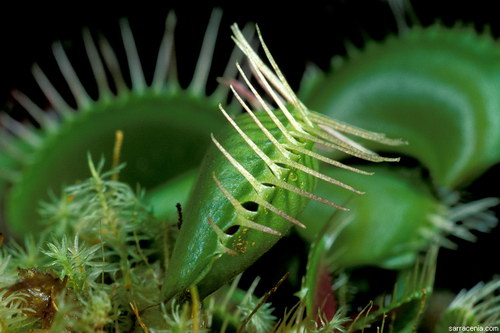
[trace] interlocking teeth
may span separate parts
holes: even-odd
[[[290,216],[281,210],[260,197],[259,195],[254,198],[256,200],[257,204],[261,205],[265,208],[289,221],[289,222],[303,228],[306,226],[296,219]],[[245,209],[238,200],[231,195],[226,188],[222,185],[214,173],[213,178],[219,188],[237,211],[241,212],[245,211]],[[279,233],[278,230],[274,232]]]
[[[398,158],[388,158],[380,156],[347,137],[343,133],[392,145],[405,143],[400,140],[388,139],[383,134],[371,132],[330,119],[309,110],[302,104],[289,85],[273,58],[263,39],[257,26],[259,39],[272,69],[268,68],[255,52],[241,32],[237,25],[232,25],[233,39],[236,44],[247,57],[256,80],[267,95],[277,107],[276,111],[257,90],[239,64],[236,62],[236,67],[249,90],[239,86],[237,90],[248,92],[251,96],[244,96],[254,104],[259,104],[260,111],[252,110],[246,103],[231,83],[230,87],[236,99],[266,137],[271,142],[278,153],[278,157],[270,158],[252,139],[229,115],[222,106],[219,106],[221,112],[238,134],[251,149],[267,166],[275,177],[273,185],[302,196],[342,210],[347,209],[304,190],[283,180],[283,166],[305,173],[358,194],[365,193],[352,187],[294,160],[294,156],[302,154],[320,161],[364,175],[370,175],[371,173],[351,167],[320,154],[306,147],[305,142],[314,143],[339,150],[348,154],[374,162],[391,161],[398,161]],[[266,187],[239,162],[212,136],[213,142],[225,157],[252,186],[259,195]],[[262,124],[255,112],[265,112],[269,117],[274,125],[283,136],[283,140],[279,140]],[[220,189],[237,210],[241,206],[235,198],[231,196],[214,175],[214,179]],[[275,112],[282,113],[288,124],[284,124]],[[292,224],[304,225],[292,218]],[[286,220],[291,219],[283,216]]]
[[[451,249],[456,249],[458,245],[447,237],[451,235],[470,242],[475,242],[478,238],[472,231],[489,232],[498,225],[498,220],[491,210],[500,203],[498,198],[489,197],[467,203],[455,204],[441,214],[433,214],[428,217],[431,224],[428,228],[421,229],[421,236],[428,239],[436,235],[435,229],[440,230],[440,236],[436,239],[440,245]]]

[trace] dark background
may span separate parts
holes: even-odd
[[[120,42],[118,19],[125,17],[129,19],[142,59],[155,56],[162,32],[166,15],[172,8],[177,16],[177,47],[181,69],[181,80],[185,81],[191,77],[190,71],[197,57],[199,45],[211,11],[214,6],[222,8],[224,13],[214,67],[215,72],[224,67],[227,60],[227,55],[233,44],[230,38],[229,24],[236,22],[241,25],[253,21],[259,24],[271,49],[291,82],[297,85],[306,63],[314,63],[326,70],[332,55],[345,53],[344,43],[348,41],[356,46],[361,47],[366,39],[382,40],[388,34],[397,32],[395,18],[386,1],[378,0],[352,0],[308,1],[294,4],[290,2],[260,1],[160,1],[154,4],[144,2],[109,6],[85,1],[72,1],[60,6],[19,3],[15,5],[0,5],[0,61],[0,107],[9,103],[9,89],[19,89],[28,92],[37,90],[30,73],[31,65],[36,61],[49,73],[55,69],[50,47],[54,41],[61,40],[74,63],[86,62],[80,36],[83,28],[88,27],[95,34],[102,33],[112,41]],[[473,25],[481,31],[487,24],[495,35],[500,33],[500,22],[494,1],[461,2],[453,1],[434,1],[418,0],[412,4],[415,17],[425,26],[438,21],[450,26],[460,22]],[[85,78],[86,72],[78,72]],[[146,66],[146,72],[153,69]],[[75,56],[71,53],[81,53]]]
[[[242,24],[252,21],[258,23],[274,56],[294,88],[298,87],[303,70],[308,63],[313,63],[326,70],[332,55],[345,53],[345,41],[361,48],[366,39],[382,40],[385,36],[398,32],[394,15],[385,1],[370,0],[362,1],[335,0],[331,1],[308,1],[293,5],[287,2],[270,6],[271,2],[253,1],[159,2],[153,5],[146,2],[116,5],[109,7],[81,1],[69,2],[61,6],[19,4],[9,7],[0,4],[0,109],[7,109],[19,119],[24,116],[10,96],[10,90],[19,89],[43,105],[43,99],[30,72],[33,63],[38,62],[57,87],[65,87],[51,53],[51,43],[60,39],[83,82],[92,82],[91,75],[81,39],[81,30],[87,26],[96,35],[102,32],[116,48],[121,48],[118,22],[120,18],[128,17],[147,75],[151,75],[155,58],[166,16],[171,8],[177,13],[176,45],[181,85],[188,83],[197,58],[202,37],[211,11],[214,6],[222,7],[224,13],[208,89],[215,88],[215,76],[225,68],[228,55],[233,46],[230,36],[229,25],[234,22]],[[457,291],[462,288],[469,288],[481,280],[487,280],[500,272],[498,256],[500,252],[498,227],[495,233],[481,236],[477,244],[461,243],[458,251],[442,251],[438,268],[437,285]],[[454,1],[420,1],[414,1],[413,8],[415,16],[423,26],[439,21],[448,26],[460,23],[471,24],[480,32],[488,26],[496,37],[500,35],[500,16],[493,1],[458,2]],[[493,180],[499,170],[497,166],[464,190],[470,199],[500,195]],[[89,84],[91,94],[95,93],[93,86]]]

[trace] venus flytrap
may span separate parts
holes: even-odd
[[[362,307],[354,307],[349,303],[344,303],[341,298],[337,300],[332,314],[332,306],[324,299],[318,299],[317,289],[324,286],[318,286],[314,284],[315,271],[307,275],[305,285],[300,294],[301,299],[296,308],[291,311],[275,329],[275,332],[355,332],[376,328],[376,332],[402,332],[409,333],[415,331],[426,308],[426,302],[433,289],[438,247],[434,244],[414,265],[400,271],[396,279],[392,293],[382,294]],[[340,229],[330,226],[324,230],[326,236],[334,241],[322,244],[315,243],[316,248],[312,249],[310,255],[314,261],[323,257],[323,264],[327,264],[329,257],[328,248],[323,245],[333,245]],[[331,263],[322,266],[328,274],[337,270]],[[323,301],[327,308],[321,308],[315,304],[309,305],[310,300],[315,298],[315,303]],[[338,294],[339,288],[333,288],[331,294]],[[318,267],[309,267],[308,274],[312,268],[314,271]],[[312,313],[317,310],[317,314]],[[325,274],[324,270],[321,274]],[[366,278],[370,281],[370,277]]]
[[[344,310],[348,306],[346,302],[339,301],[339,283],[332,283],[332,274],[337,272],[331,268],[334,255],[331,254],[331,249],[343,229],[350,223],[352,223],[352,216],[347,215],[333,223],[328,223],[323,226],[321,230],[316,233],[309,249],[306,271],[306,274],[303,279],[302,288],[299,293],[305,301],[307,317],[321,327],[334,318],[341,309],[339,305],[342,305]]]
[[[447,235],[474,240],[474,230],[489,231],[497,221],[485,211],[497,202],[489,198],[461,206],[437,200],[429,188],[380,168],[351,167],[338,161],[317,146],[374,162],[395,161],[367,150],[402,152],[416,157],[429,168],[436,185],[452,188],[462,186],[496,160],[496,114],[497,50],[489,39],[438,28],[412,32],[379,46],[371,46],[337,69],[340,83],[329,77],[310,85],[303,104],[289,86],[258,32],[271,69],[257,56],[237,27],[233,27],[235,44],[246,54],[253,77],[238,64],[224,75],[223,81],[232,85],[206,97],[204,92],[219,16],[217,11],[209,28],[193,80],[187,89],[179,88],[171,60],[174,18],[170,15],[152,80],[145,77],[128,23],[120,23],[131,80],[130,88],[115,52],[104,38],[97,44],[87,31],[83,40],[99,95],[94,101],[88,94],[89,87],[81,83],[61,44],[53,46],[55,58],[77,104],[70,106],[37,65],[32,72],[53,109],[47,113],[18,91],[13,94],[42,128],[38,130],[5,116],[2,121],[6,130],[0,133],[0,194],[7,194],[7,215],[14,230],[20,235],[32,223],[48,231],[39,233],[44,241],[28,241],[25,250],[9,243],[0,255],[0,312],[1,329],[49,329],[54,332],[73,331],[225,332],[234,329],[250,332],[355,332],[369,327],[382,332],[413,332],[417,326],[433,283],[436,245],[453,246]],[[253,295],[256,282],[247,290],[238,290],[238,277],[230,287],[206,296],[247,268],[295,225],[313,242],[300,302],[275,323],[270,302],[255,311],[260,299]],[[377,298],[360,313],[338,287],[330,288],[329,273],[364,265],[401,269],[392,295]],[[28,318],[19,306],[23,293],[7,295],[4,288],[16,284],[16,264],[24,268],[49,267],[60,276],[31,270],[59,286],[54,317],[35,316]],[[499,293],[496,282],[458,301],[441,323],[464,317],[472,323],[494,323],[485,316],[498,309],[498,297],[486,300],[486,292]],[[111,153],[112,136],[118,128],[125,131],[122,158],[129,166],[104,173],[104,164],[83,163],[86,151]],[[319,112],[338,113],[348,121],[409,140],[411,145],[399,147],[402,141],[342,123],[310,110],[310,105]],[[46,197],[50,187],[57,194],[61,176],[69,186],[40,207],[44,222],[38,224],[32,203]],[[430,119],[409,122],[392,110],[408,109],[417,117],[419,102],[426,106]],[[245,113],[235,117],[227,108],[216,105],[226,99],[224,89],[230,90]],[[200,142],[211,143],[196,183],[194,172],[182,173],[198,165],[205,147],[191,148]],[[142,193],[131,190],[138,181],[149,190],[163,182],[166,186],[148,192],[145,203]],[[53,167],[76,159],[81,172]],[[405,61],[423,70],[397,73]],[[392,88],[403,89],[406,100],[392,100]],[[178,201],[182,203],[183,222],[176,226]],[[299,215],[309,201],[314,218]],[[426,260],[419,262],[420,252],[432,247]],[[438,128],[447,123],[447,131],[428,130],[429,123]],[[449,133],[457,138],[456,142],[439,141]],[[327,290],[332,298],[325,300],[318,290]],[[329,220],[331,229],[318,231]],[[448,69],[439,66],[453,58]],[[232,79],[238,71],[242,82]],[[185,198],[195,184],[189,201]]]
[[[338,212],[332,218],[330,212],[312,201],[299,218],[309,224],[310,228],[298,231],[308,240],[312,240],[327,223],[339,223],[346,219],[352,220],[339,235],[331,250],[337,256],[333,261],[338,268],[350,268],[368,265],[394,269],[400,269],[412,265],[421,250],[425,249],[436,240],[442,246],[453,248],[457,246],[449,238],[451,236],[475,242],[477,232],[487,232],[496,226],[496,218],[488,209],[498,205],[498,199],[488,198],[469,203],[455,205],[449,207],[436,198],[426,184],[416,177],[416,172],[402,169],[396,170],[380,167],[365,167],[376,174],[361,180],[342,170],[327,168],[322,169],[325,174],[347,181],[369,193],[379,193],[376,195],[352,196],[342,191],[319,184],[318,193],[339,202],[346,202],[353,210],[349,212]]]
[[[428,246],[425,255],[415,254],[417,258],[412,265],[401,269],[397,274],[392,293],[379,295],[367,305],[361,304],[365,308],[360,308],[353,305],[351,297],[344,296],[347,280],[345,273],[339,281],[333,282],[333,277],[347,271],[342,264],[343,257],[350,256],[350,252],[358,249],[335,246],[337,242],[343,242],[342,233],[353,224],[356,218],[356,214],[349,215],[337,212],[316,236],[310,247],[307,270],[300,295],[305,306],[303,317],[303,325],[308,325],[310,329],[315,328],[317,332],[327,331],[337,325],[336,329],[342,332],[353,332],[370,327],[377,328],[378,332],[385,332],[384,327],[393,327],[393,332],[413,332],[418,325],[422,315],[425,310],[427,298],[432,294],[438,248],[437,238]],[[370,284],[377,284],[377,279],[373,276],[365,276],[364,281]],[[369,246],[375,250],[377,246],[374,239]],[[338,320],[344,318],[343,322]]]
[[[500,119],[498,111],[500,104],[498,97],[498,82],[500,71],[500,50],[489,33],[478,34],[472,29],[463,28],[458,25],[452,29],[437,25],[423,28],[416,26],[397,36],[388,36],[384,42],[369,41],[363,50],[351,49],[346,58],[337,56],[332,59],[332,68],[330,73],[311,73],[303,83],[299,96],[312,109],[349,123],[393,136],[403,136],[410,144],[390,147],[367,141],[366,146],[377,151],[393,152],[414,157],[430,171],[430,175],[436,185],[454,189],[465,186],[482,172],[499,161],[498,148]]]
[[[396,158],[385,158],[352,144],[344,136],[335,134],[342,132],[390,144],[399,144],[403,141],[390,139],[381,134],[364,131],[310,112],[297,98],[283,76],[259,34],[260,39],[272,68],[268,68],[253,50],[235,24],[233,30],[235,43],[246,55],[258,81],[271,100],[267,102],[252,84],[241,68],[237,66],[248,88],[263,107],[261,111],[252,110],[244,101],[236,90],[232,89],[246,113],[233,119],[220,107],[222,114],[228,121],[230,126],[212,137],[213,145],[206,155],[196,184],[185,210],[185,219],[175,246],[163,288],[164,298],[169,299],[185,290],[191,285],[197,284],[202,296],[206,296],[249,266],[276,243],[294,225],[306,227],[295,218],[311,199],[335,208],[346,209],[312,193],[318,180],[329,183],[359,194],[358,190],[318,171],[318,160],[361,174],[367,173],[327,158],[315,152],[314,144],[319,143],[371,161],[396,161]],[[275,103],[278,108],[274,111],[270,104]]]
[[[126,20],[121,21],[120,27],[128,69],[123,69],[118,59],[122,56],[118,47],[113,47],[102,35],[97,41],[87,29],[83,34],[84,47],[90,64],[90,68],[74,68],[61,43],[55,43],[53,47],[54,56],[63,78],[72,92],[70,96],[65,96],[51,83],[52,79],[37,64],[33,68],[33,75],[48,102],[49,110],[45,110],[21,92],[15,91],[12,96],[36,121],[38,128],[28,123],[18,121],[5,114],[2,115],[0,135],[0,187],[5,206],[4,217],[13,233],[20,235],[35,230],[39,231],[43,228],[36,223],[39,219],[36,205],[26,206],[26,202],[47,201],[49,191],[58,192],[62,186],[84,179],[87,173],[85,154],[90,151],[94,156],[107,156],[110,162],[114,132],[121,129],[126,137],[121,158],[129,163],[120,178],[132,186],[139,185],[151,189],[191,168],[197,167],[206,149],[209,133],[221,127],[223,123],[216,113],[217,103],[224,101],[228,88],[222,85],[211,96],[206,96],[206,85],[221,15],[221,11],[215,10],[209,24],[191,84],[183,89],[177,81],[173,49],[176,15],[170,14],[166,21],[164,35],[159,48],[153,75],[144,72],[132,32]],[[94,98],[89,95],[91,88],[80,80],[78,72],[91,71],[99,95]],[[229,80],[234,76],[234,69],[228,69],[222,75]],[[230,61],[238,60],[238,53],[234,51]]]

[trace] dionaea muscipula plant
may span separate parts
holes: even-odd
[[[497,198],[488,198],[463,204],[458,202],[458,194],[441,189],[461,189],[498,161],[498,139],[499,113],[498,84],[500,49],[489,33],[478,34],[474,29],[457,27],[449,28],[436,25],[429,27],[414,27],[380,42],[369,41],[363,49],[348,48],[347,58],[333,57],[331,73],[310,72],[304,81],[299,95],[305,103],[313,109],[358,126],[392,135],[396,133],[408,140],[409,145],[389,147],[373,142],[364,143],[368,148],[381,152],[392,152],[411,156],[429,170],[432,186],[415,170],[411,172],[386,168],[367,168],[376,174],[361,181],[345,172],[327,166],[321,171],[331,177],[342,179],[367,193],[378,193],[371,196],[354,196],[319,184],[317,194],[338,202],[347,202],[352,211],[347,214],[340,212],[334,215],[312,201],[299,218],[310,227],[298,231],[315,244],[322,241],[316,238],[320,230],[330,223],[336,225],[346,220],[350,221],[338,235],[329,248],[330,269],[346,269],[350,272],[354,267],[376,266],[392,269],[401,269],[413,263],[420,252],[435,243],[448,247],[457,247],[448,237],[476,241],[476,231],[488,232],[497,225],[497,218],[487,210],[499,204]]]
[[[58,192],[63,185],[72,183],[87,177],[86,154],[90,152],[95,156],[105,156],[108,162],[113,160],[112,155],[115,131],[123,131],[124,141],[121,150],[121,159],[128,164],[120,175],[120,179],[134,186],[138,184],[150,189],[199,165],[208,144],[209,133],[221,127],[223,121],[218,117],[217,103],[223,101],[228,89],[222,86],[209,96],[205,96],[206,84],[220,20],[222,12],[215,10],[206,33],[200,56],[191,82],[187,89],[181,88],[177,81],[173,49],[175,16],[171,15],[167,18],[165,33],[160,46],[152,79],[144,74],[131,30],[126,20],[121,21],[121,30],[130,78],[131,86],[127,84],[127,71],[121,69],[116,52],[104,37],[100,37],[98,47],[89,31],[84,31],[83,38],[90,68],[74,68],[60,43],[55,43],[53,49],[56,61],[73,95],[64,99],[38,65],[33,66],[33,74],[50,105],[50,110],[43,110],[24,94],[15,91],[13,97],[25,108],[41,128],[37,129],[3,114],[0,138],[0,174],[5,200],[5,217],[13,233],[20,235],[40,229],[37,202],[48,199],[49,191]],[[90,70],[95,78],[98,94],[94,101],[90,96],[76,73]],[[228,79],[234,76],[235,71],[232,67],[223,74]],[[233,52],[232,62],[239,55]],[[74,98],[76,106],[67,101]]]
[[[366,143],[368,147],[377,151],[390,151],[410,156],[416,159],[429,170],[435,185],[451,188],[462,187],[499,161],[498,146],[500,139],[498,128],[500,126],[498,88],[500,73],[500,50],[490,34],[478,35],[474,30],[459,27],[449,28],[437,25],[425,28],[416,26],[398,35],[389,37],[383,42],[369,41],[362,51],[350,47],[346,58],[337,56],[332,59],[332,71],[325,74],[311,73],[303,83],[300,95],[306,106],[335,118],[368,129],[382,132],[389,136],[402,135],[410,144],[389,149],[374,143]]]
[[[350,221],[338,235],[335,242],[329,250],[332,254],[333,266],[341,269],[364,266],[376,266],[392,269],[401,269],[412,265],[420,252],[434,243],[453,248],[455,244],[445,237],[450,235],[474,242],[477,238],[471,231],[489,232],[496,224],[496,218],[487,210],[498,204],[497,198],[488,198],[463,204],[448,205],[440,201],[423,181],[415,170],[395,169],[371,166],[364,169],[375,173],[374,175],[361,180],[342,170],[326,167],[322,171],[328,176],[345,180],[368,193],[376,193],[379,195],[352,196],[347,193],[318,184],[317,194],[329,198],[337,202],[345,202],[352,211],[346,212],[339,211],[334,215],[313,201],[308,205],[299,218],[310,227],[299,231],[306,239],[313,241],[320,230],[330,223],[337,224],[345,219]]]
[[[201,167],[199,176],[185,210],[184,221],[179,234],[166,275],[163,291],[167,299],[186,290],[191,285],[196,284],[202,296],[209,294],[245,269],[266,252],[294,225],[306,227],[295,218],[311,199],[336,208],[346,209],[312,193],[318,180],[330,183],[352,193],[362,193],[352,187],[319,172],[318,161],[322,161],[344,169],[362,174],[368,173],[342,164],[316,153],[314,145],[318,143],[370,161],[395,161],[397,158],[385,158],[357,146],[341,132],[389,144],[402,144],[400,140],[387,139],[384,135],[362,130],[311,112],[297,98],[281,73],[264,43],[260,39],[273,70],[267,67],[247,42],[237,26],[233,26],[234,40],[247,57],[258,81],[272,101],[266,101],[252,84],[245,73],[238,67],[260,111],[254,111],[246,104],[233,87],[234,96],[240,101],[246,113],[232,119],[221,106],[221,112],[230,124],[212,137],[213,144],[207,153]],[[277,109],[272,108],[271,103],[276,103]]]
[[[271,68],[265,65],[235,25],[233,39],[248,59],[251,75],[237,64],[224,75],[244,113],[236,116],[217,104],[226,100],[223,86],[212,96],[203,95],[219,13],[215,12],[191,86],[183,90],[170,74],[173,16],[169,19],[152,80],[145,79],[130,30],[124,20],[121,25],[131,82],[130,88],[111,47],[103,38],[98,48],[87,31],[83,39],[100,95],[93,101],[77,76],[60,44],[53,46],[56,59],[75,99],[76,107],[59,94],[36,65],[33,72],[52,108],[47,113],[18,91],[14,95],[41,127],[39,131],[5,116],[5,130],[1,134],[0,170],[7,195],[7,217],[14,231],[20,236],[38,222],[35,203],[48,197],[49,188],[57,193],[63,183],[69,184],[61,196],[41,206],[46,228],[38,242],[31,238],[24,251],[10,242],[3,247],[0,233],[0,329],[49,328],[53,331],[101,331],[200,332],[212,329],[245,332],[353,332],[376,326],[379,332],[415,332],[432,287],[438,245],[451,245],[446,234],[473,240],[469,229],[488,230],[496,220],[482,211],[478,219],[458,225],[453,222],[497,203],[492,198],[459,207],[450,207],[438,200],[416,172],[395,172],[388,168],[346,166],[317,147],[376,162],[397,160],[380,156],[371,150],[410,154],[428,167],[436,184],[448,187],[461,186],[495,161],[496,96],[497,52],[490,39],[454,29],[451,33],[443,28],[417,29],[379,45],[369,45],[363,52],[335,68],[335,73],[305,84],[302,101],[295,95],[260,37]],[[266,296],[258,299],[255,282],[247,291],[237,290],[238,280],[207,297],[263,255],[295,225],[312,244],[299,304],[277,321]],[[399,270],[393,296],[380,296],[361,311],[338,284],[332,288],[332,274],[370,265]],[[457,299],[442,318],[441,328],[455,323],[492,324],[485,315],[498,309],[498,297],[486,298],[487,292],[498,293],[498,280]],[[86,153],[110,155],[116,129],[126,134],[120,158],[128,165],[105,173],[89,159],[92,178],[78,181],[87,176]],[[194,182],[188,203],[181,206],[178,227],[155,219],[141,197],[130,188],[139,182],[153,194],[150,201],[158,216],[171,218],[177,202],[183,202]],[[398,146],[403,142],[330,119],[312,109],[411,141],[409,146]],[[196,182],[193,167],[197,167],[208,145]],[[425,260],[419,263],[420,253],[429,250]],[[242,83],[231,80],[239,70]],[[35,300],[46,308],[34,311]],[[362,282],[377,284],[370,275]],[[474,85],[464,78],[478,79]],[[119,152],[120,138],[114,144]],[[48,288],[39,286],[49,280]],[[52,239],[42,238],[50,232]]]

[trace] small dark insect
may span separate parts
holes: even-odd
[[[3,233],[0,233],[0,247],[2,247],[4,243],[4,237]]]
[[[176,206],[178,214],[178,218],[177,227],[180,231],[182,225],[183,219],[182,211],[182,207],[180,203],[177,203]]]
[[[46,329],[51,327],[57,308],[55,304],[55,298],[60,292],[64,290],[67,282],[67,276],[62,280],[57,277],[54,273],[48,270],[44,272],[33,268],[31,269],[19,269],[19,279],[15,284],[8,288],[7,296],[17,291],[22,291],[26,296],[26,300],[28,308],[34,311],[26,311],[25,314],[31,317],[40,319],[42,323],[42,328]]]

